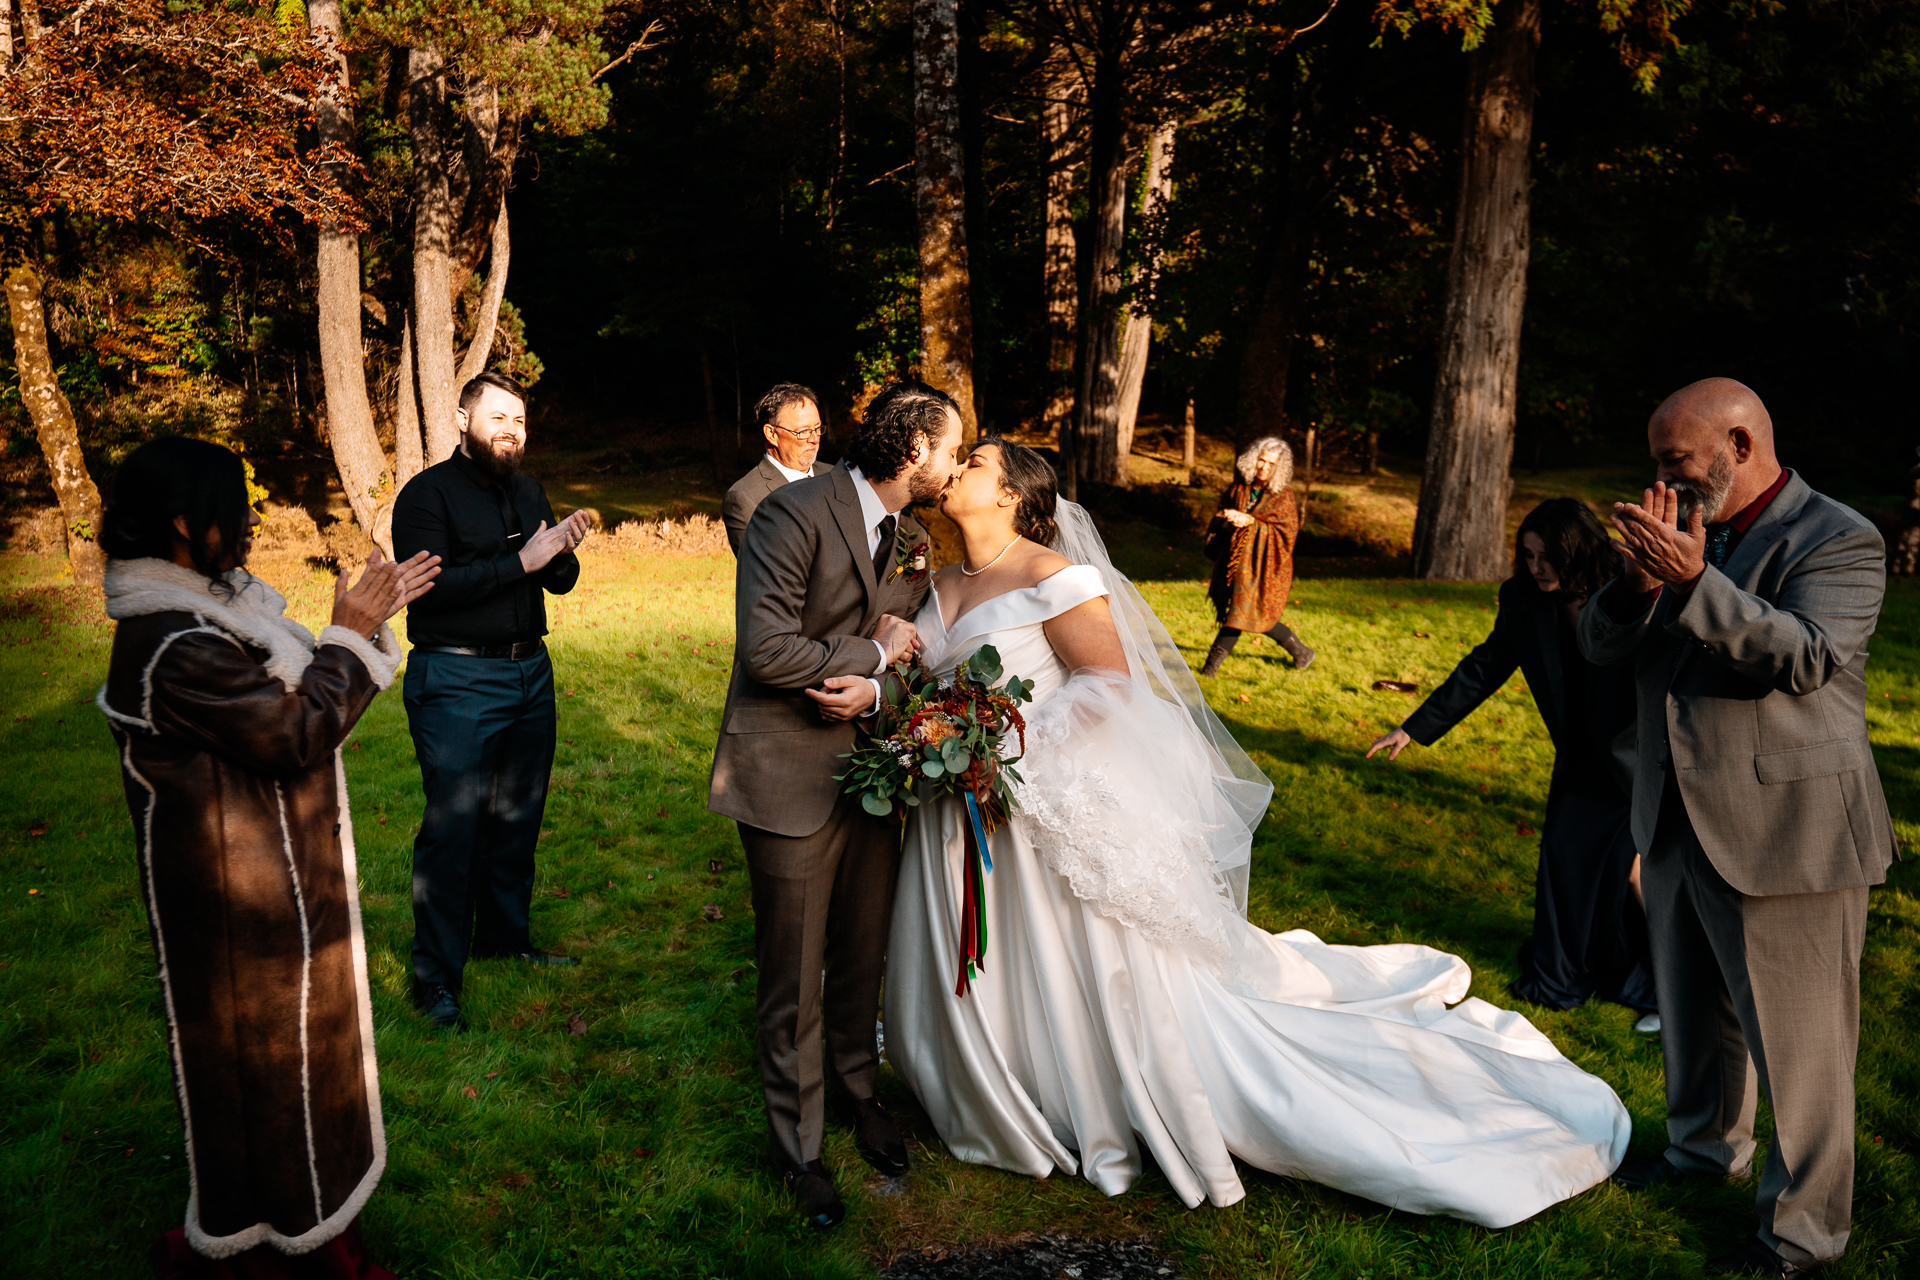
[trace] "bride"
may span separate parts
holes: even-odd
[[[1005,672],[1035,681],[1015,811],[991,838],[985,964],[963,995],[957,995],[962,844],[956,800],[920,804],[909,819],[890,942],[884,1013],[888,1054],[957,1158],[1037,1176],[1078,1172],[1109,1195],[1126,1191],[1150,1154],[1188,1207],[1244,1197],[1234,1158],[1279,1175],[1306,1178],[1410,1212],[1449,1214],[1491,1227],[1507,1226],[1605,1180],[1627,1150],[1630,1119],[1612,1089],[1570,1062],[1523,1017],[1465,997],[1471,973],[1462,959],[1420,945],[1330,946],[1304,930],[1269,935],[1243,918],[1251,838],[1273,789],[1208,708],[1158,619],[1110,561],[1085,511],[1056,497],[1053,470],[1032,450],[990,438],[973,450],[941,504],[964,536],[965,560],[940,571],[916,625],[928,669],[947,672],[985,643],[997,647]]]

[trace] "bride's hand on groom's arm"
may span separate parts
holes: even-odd
[[[895,615],[883,615],[877,624],[872,638],[881,646],[885,653],[884,667],[911,658],[918,646],[917,632],[912,622]]]

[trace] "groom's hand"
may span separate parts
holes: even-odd
[[[918,646],[917,632],[913,624],[906,619],[893,615],[883,615],[877,624],[872,638],[883,647],[886,656],[883,666],[889,666],[912,657]]]
[[[829,721],[843,721],[855,719],[865,715],[872,709],[875,701],[874,684],[868,678],[857,676],[839,676],[826,679],[822,689],[805,689],[806,696],[814,700],[822,716]]]

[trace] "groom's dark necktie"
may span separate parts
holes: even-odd
[[[893,565],[896,522],[895,516],[889,513],[878,525],[879,536],[874,553],[874,565],[876,582],[884,583]]]

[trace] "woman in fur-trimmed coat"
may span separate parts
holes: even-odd
[[[1299,511],[1291,488],[1292,458],[1290,447],[1276,436],[1254,441],[1236,460],[1236,480],[1222,496],[1222,507],[1209,526],[1206,547],[1216,565],[1208,593],[1216,609],[1219,630],[1200,675],[1214,676],[1246,630],[1264,633],[1292,656],[1296,669],[1305,670],[1316,656],[1282,620],[1293,580],[1293,552],[1299,529]]]
[[[122,464],[103,529],[107,613],[117,624],[108,678],[97,699],[117,740],[165,1006],[190,1179],[185,1224],[155,1246],[161,1276],[385,1277],[360,1254],[354,1222],[381,1176],[385,1155],[351,822],[338,748],[377,693],[391,684],[401,653],[384,620],[431,585],[432,563],[372,563],[351,591],[339,580],[331,624],[317,638],[284,614],[285,598],[243,569],[254,524],[240,458],[215,444],[175,438],[145,444]]]

